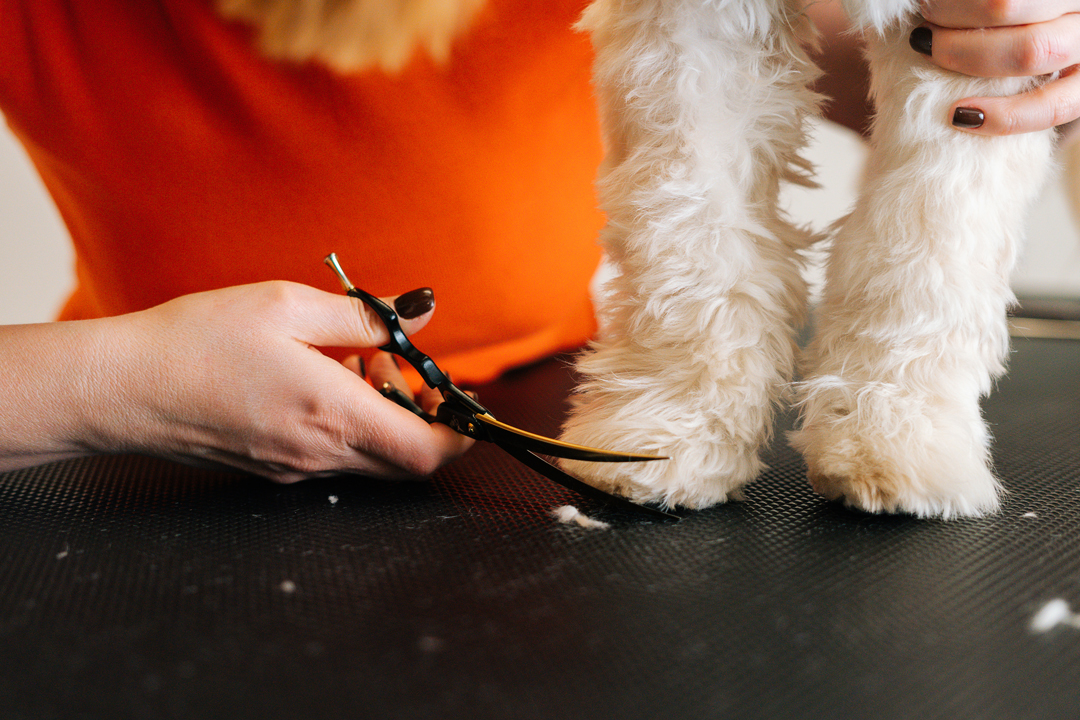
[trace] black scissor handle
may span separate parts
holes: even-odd
[[[455,385],[433,360],[414,346],[401,327],[398,313],[381,299],[353,285],[346,276],[338,261],[335,253],[331,253],[323,260],[335,273],[348,295],[362,301],[378,315],[385,326],[389,335],[389,341],[378,349],[403,357],[420,375],[424,382],[431,388],[439,389],[447,400],[455,400],[463,407],[478,413],[486,413],[488,410]]]
[[[438,367],[432,359],[414,346],[401,328],[397,312],[389,305],[382,300],[359,288],[353,287],[347,290],[347,295],[359,299],[379,315],[388,332],[390,340],[378,349],[403,357],[418,373],[429,387],[441,389],[450,383],[449,379]]]

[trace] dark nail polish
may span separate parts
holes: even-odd
[[[975,108],[970,108],[960,107],[955,110],[952,120],[953,126],[966,129],[975,129],[981,127],[985,121],[985,115],[982,111]]]
[[[434,294],[431,288],[425,287],[410,291],[397,297],[393,304],[399,316],[405,319],[413,319],[431,310],[434,306]]]
[[[909,39],[910,46],[916,51],[927,56],[932,56],[932,31],[926,27],[917,27],[911,33]]]

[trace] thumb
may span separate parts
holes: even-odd
[[[389,334],[380,316],[358,298],[328,293],[309,287],[310,292],[301,304],[296,319],[296,338],[317,346],[352,347],[377,347],[389,342]],[[425,326],[430,319],[435,306],[434,295],[430,288],[420,288],[401,295],[380,298],[397,312],[401,327],[407,335],[411,335]]]

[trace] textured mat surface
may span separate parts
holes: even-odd
[[[217,474],[138,457],[95,458],[0,475],[0,717],[7,718],[833,718],[1080,718],[1080,630],[1066,627],[1035,634],[1030,619],[1049,599],[1063,598],[1080,608],[1080,342],[1017,341],[1010,376],[985,405],[996,436],[995,459],[1009,493],[1000,515],[977,521],[940,522],[852,513],[814,496],[806,485],[800,460],[779,441],[771,454],[772,470],[747,490],[747,501],[689,515],[679,524],[645,522],[579,499],[517,465],[493,447],[480,447],[428,483],[391,484],[344,478],[280,487],[241,475]],[[483,401],[506,421],[547,433],[557,428],[570,379],[564,366],[552,361],[480,391]],[[547,513],[567,501],[614,525],[606,532],[559,525]]]

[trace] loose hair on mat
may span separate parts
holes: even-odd
[[[269,57],[300,62],[311,60],[321,61],[336,70],[345,72],[377,67],[389,72],[399,71],[420,48],[438,63],[448,58],[454,40],[466,30],[486,0],[218,0],[218,10],[224,17],[248,22],[255,26],[259,49]]]

